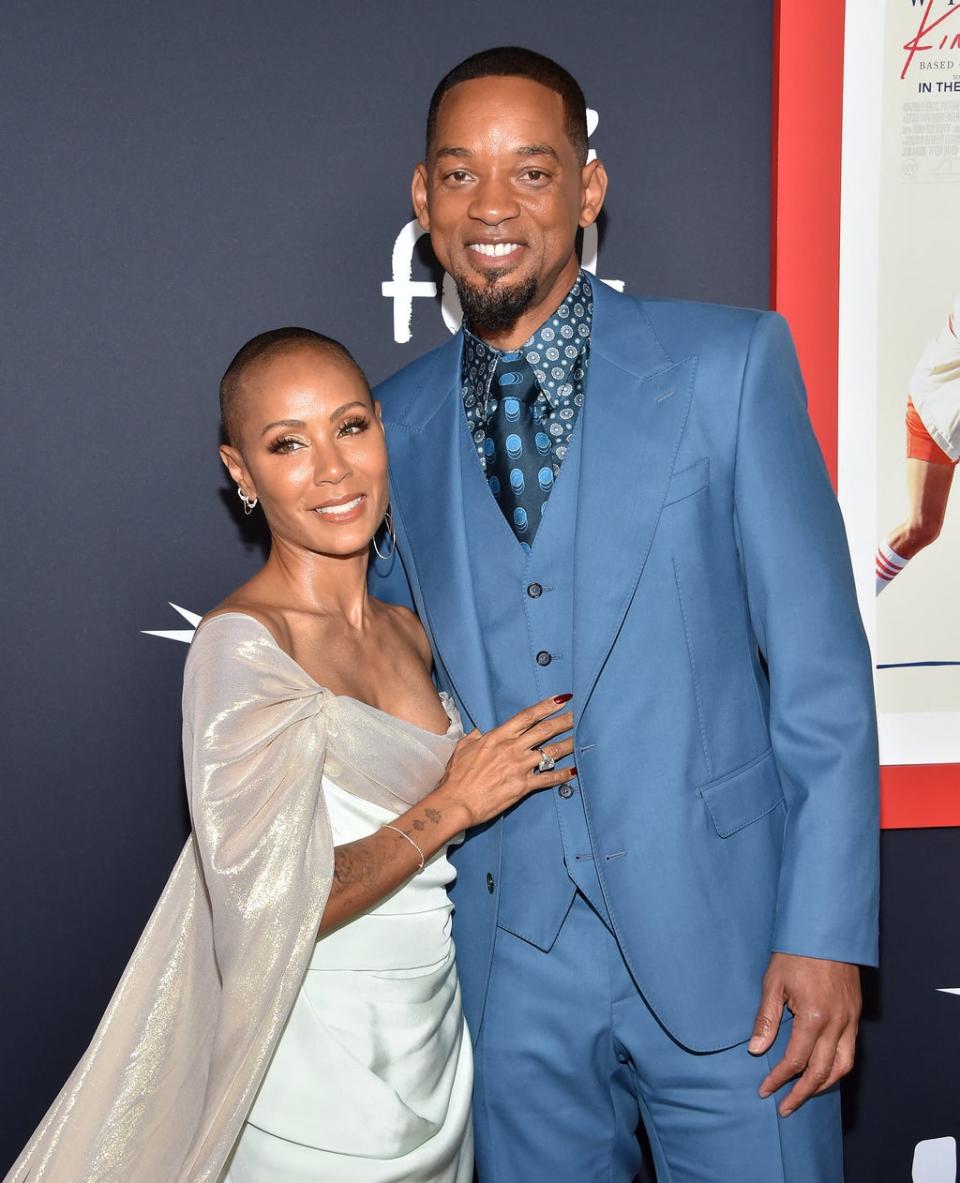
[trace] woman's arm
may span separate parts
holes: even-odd
[[[320,925],[319,937],[372,908],[421,869],[415,843],[427,861],[460,833],[496,816],[533,791],[563,784],[577,773],[572,767],[541,773],[535,772],[540,747],[572,728],[572,712],[554,713],[570,696],[544,699],[487,733],[471,732],[458,745],[438,786],[423,800],[390,823],[369,836],[334,848],[333,882]],[[557,761],[572,754],[572,737],[548,745],[547,753]]]
[[[414,845],[402,835],[407,834],[420,850],[426,862],[470,825],[469,815],[464,807],[443,798],[437,789],[390,824],[398,829],[383,827],[367,837],[334,848],[333,882],[320,927],[321,936],[373,907],[420,870],[420,860]]]

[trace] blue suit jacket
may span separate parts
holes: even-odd
[[[668,1030],[684,1045],[704,1052],[748,1039],[771,950],[873,965],[877,956],[878,770],[871,664],[857,609],[842,519],[806,412],[802,381],[787,324],[775,314],[680,302],[636,300],[597,282],[588,387],[577,430],[582,451],[573,579],[573,684],[579,781],[604,899],[624,956],[643,994]],[[379,386],[391,457],[392,502],[400,560],[372,575],[375,595],[414,605],[430,636],[441,684],[454,694],[468,729],[498,724],[481,643],[482,611],[470,588],[468,548],[485,544],[476,523],[465,523],[460,494],[461,435],[467,430],[459,393],[459,334]],[[456,937],[466,1013],[475,1033],[480,1025],[495,933],[500,852],[501,822],[474,831],[457,856]],[[529,661],[529,655],[504,653],[504,663]]]

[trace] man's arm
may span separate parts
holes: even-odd
[[[771,737],[787,804],[784,846],[771,957],[751,1051],[762,1053],[773,1043],[785,1003],[795,1014],[794,1031],[784,1059],[764,1082],[764,1092],[773,1091],[793,1075],[804,1074],[780,1109],[787,1112],[849,1070],[859,1011],[858,964],[876,964],[878,892],[878,762],[871,660],[859,616],[842,519],[808,418],[801,375],[787,325],[777,314],[763,314],[756,323],[744,371],[735,470],[735,521],[753,628],[769,668]]]

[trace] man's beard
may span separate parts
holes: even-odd
[[[505,273],[495,270],[487,273],[485,285],[479,286],[468,281],[464,272],[460,271],[453,276],[465,321],[472,331],[480,335],[496,336],[510,331],[520,317],[534,302],[537,291],[537,281],[535,276],[530,276],[515,285],[498,285],[497,281]]]

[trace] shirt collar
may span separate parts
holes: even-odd
[[[591,279],[582,268],[563,301],[521,347],[533,369],[541,391],[551,406],[568,391],[562,388],[572,384],[572,373],[587,349],[592,329],[593,292]],[[503,353],[478,337],[463,323],[464,344],[462,360],[462,377],[465,393],[469,390],[480,402],[486,400],[492,375]]]

